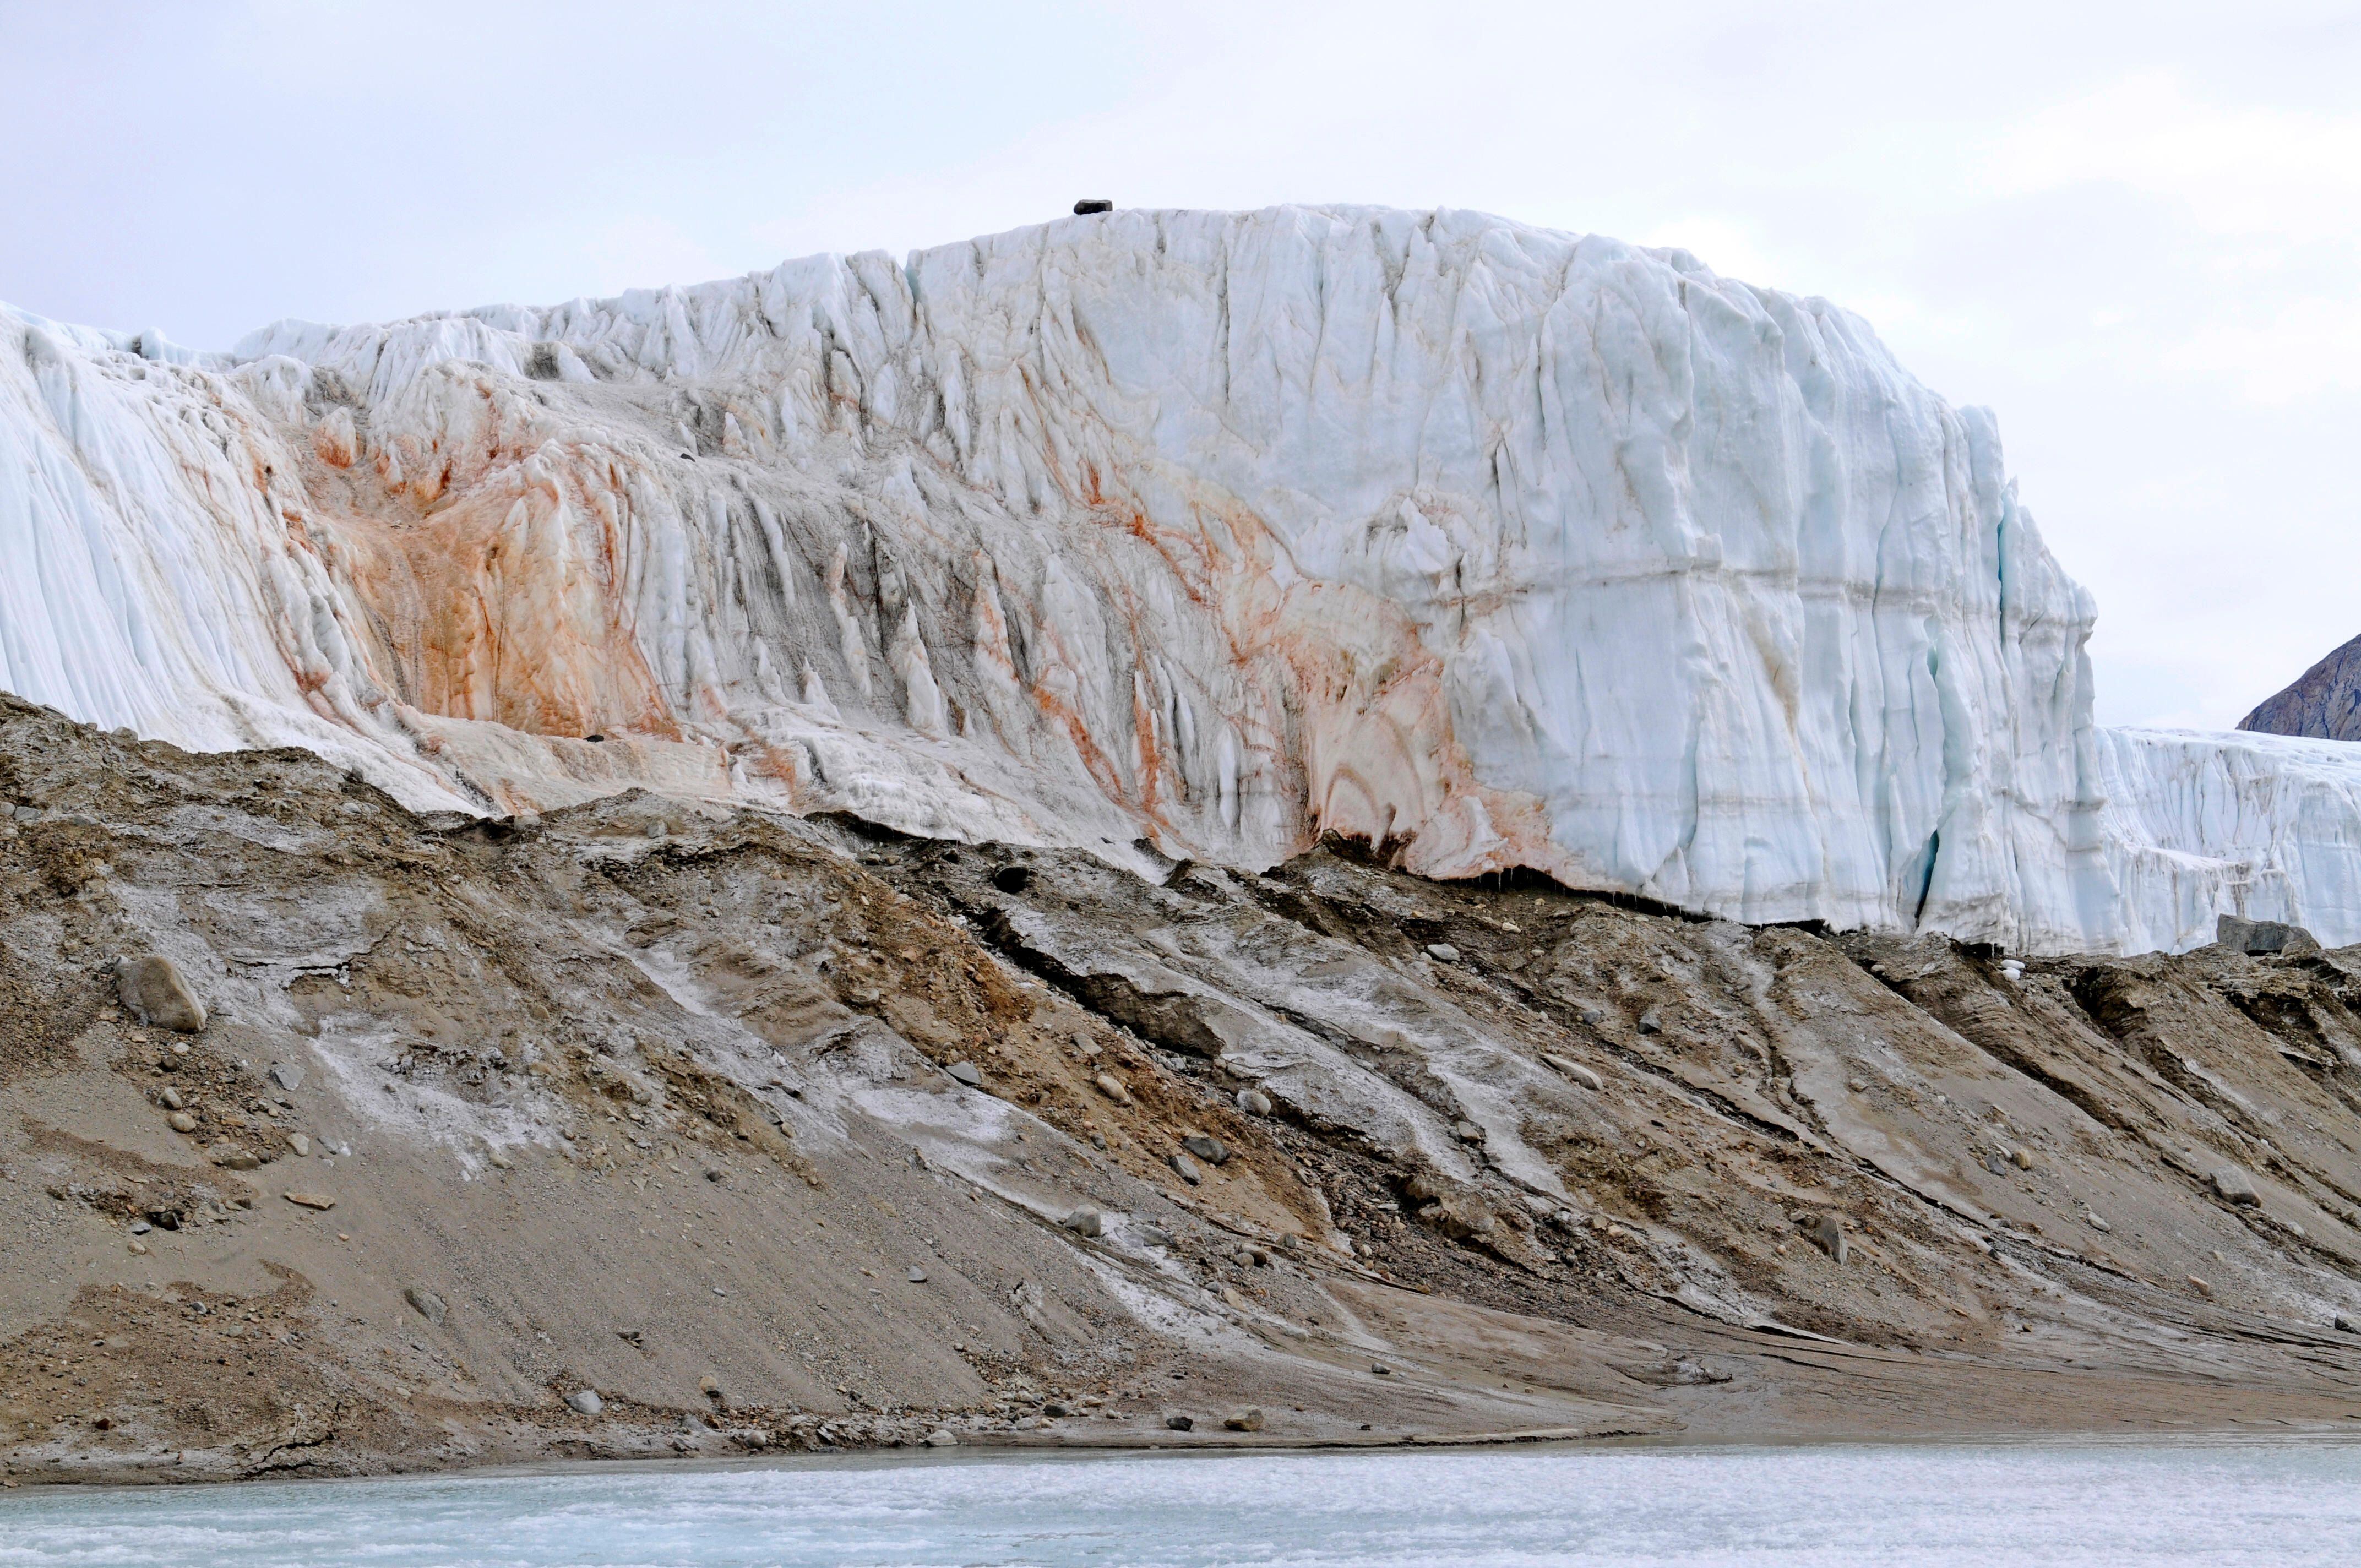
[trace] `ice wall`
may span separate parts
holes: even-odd
[[[1689,257],[1463,214],[1283,207],[1248,214],[1133,212],[1070,219],[911,256],[817,257],[729,282],[346,328],[281,322],[216,357],[0,313],[0,683],[84,718],[203,746],[290,740],[349,759],[413,800],[500,810],[631,785],[856,812],[909,831],[1268,864],[1332,832],[1367,839],[1433,876],[1520,866],[1741,919],[1927,927],[2034,950],[2185,945],[2247,895],[2352,920],[2353,791],[2293,790],[2310,805],[2223,816],[2214,802],[2269,793],[2275,755],[2096,732],[2083,648],[2094,613],[2016,502],[1988,415],[1951,409],[1899,369],[1862,322],[1831,306],[1721,280]]]

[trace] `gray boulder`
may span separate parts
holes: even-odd
[[[2259,1207],[2261,1201],[2259,1192],[2249,1177],[2244,1172],[2234,1168],[2216,1168],[2210,1179],[2215,1194],[2229,1204],[2245,1207]]]
[[[2216,943],[2231,951],[2256,956],[2275,954],[2291,956],[2321,951],[2321,944],[2305,927],[2279,922],[2250,920],[2229,915],[2218,916]]]
[[[1824,1212],[1807,1217],[1799,1222],[1806,1236],[1840,1266],[1849,1261],[1850,1245],[1842,1223],[1834,1214]]]

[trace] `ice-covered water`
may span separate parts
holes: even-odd
[[[1359,1564],[1485,1568],[1522,1564],[2350,1563],[2361,1558],[2361,1447],[2324,1442],[1898,1446],[825,1461],[732,1468],[604,1470],[173,1489],[49,1490],[0,1498],[0,1564],[291,1567],[724,1565]]]

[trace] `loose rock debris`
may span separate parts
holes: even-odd
[[[1162,886],[1081,855],[930,841],[633,793],[516,821],[418,815],[304,752],[193,755],[104,734],[10,699],[0,703],[0,797],[18,806],[0,854],[0,1471],[20,1480],[337,1474],[533,1459],[922,1444],[1444,1442],[1522,1434],[1859,1435],[2345,1418],[2361,1357],[2354,952],[2225,944],[2176,958],[2022,959],[1947,942],[1690,921],[1529,882],[1438,886],[1331,847],[1260,875],[1183,865]]]

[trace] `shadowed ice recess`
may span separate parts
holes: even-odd
[[[2031,951],[2180,949],[2210,939],[2218,913],[2296,921],[2333,944],[2361,939],[2361,769],[2334,742],[2098,729],[2085,649],[2096,609],[2051,555],[2006,474],[1993,417],[1945,404],[1841,308],[1719,278],[1693,257],[1453,211],[1285,207],[1244,214],[1137,211],[1081,216],[910,255],[814,256],[740,279],[535,309],[504,305],[362,327],[279,322],[219,356],[0,311],[0,685],[85,720],[203,748],[296,743],[358,767],[413,806],[515,812],[631,788],[856,815],[915,834],[1268,866],[1334,832],[1441,878],[1519,867],[1737,920],[1934,930]]]
[[[2347,1444],[2200,1442],[1820,1447],[804,1463],[788,1466],[343,1481],[213,1488],[54,1491],[0,1500],[0,1564],[76,1564],[80,1568],[705,1568],[1116,1564],[1198,1568],[1246,1563],[1367,1568],[1519,1568],[1538,1564],[2268,1564],[2347,1563],[2361,1531],[2361,1447]]]

